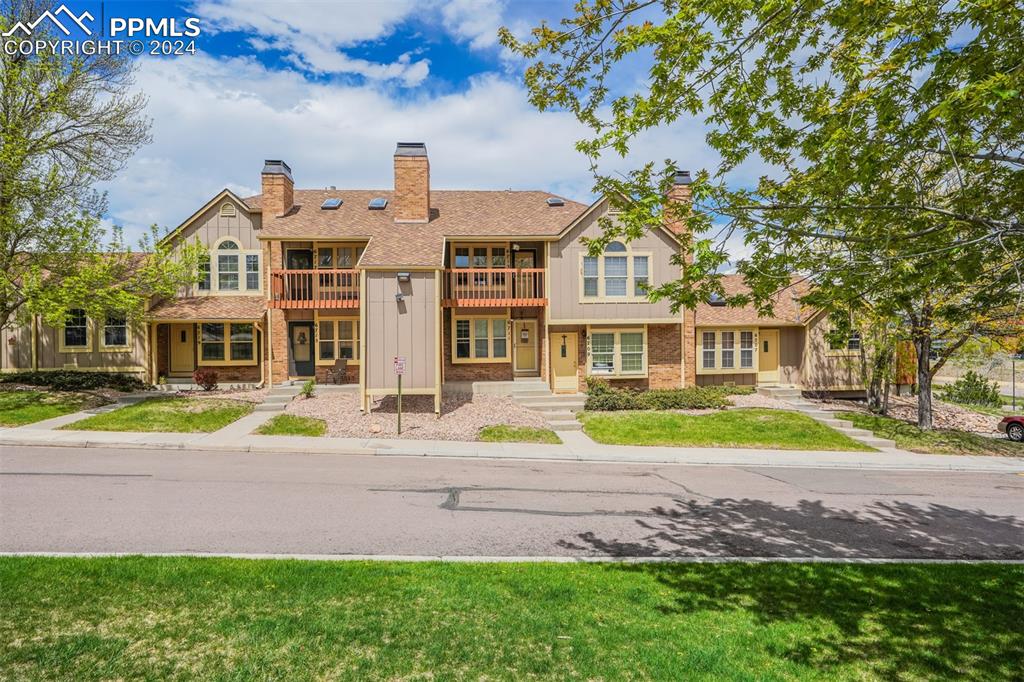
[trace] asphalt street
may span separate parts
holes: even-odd
[[[270,454],[7,446],[0,449],[0,552],[153,552],[501,556],[844,557],[945,559],[1024,559],[1024,476],[1018,474],[594,463],[337,455]]]

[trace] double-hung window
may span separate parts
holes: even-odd
[[[486,317],[458,317],[453,319],[453,362],[506,362],[510,360],[508,352],[508,320],[504,318]]]
[[[585,302],[594,301],[645,301],[650,283],[650,255],[635,253],[621,241],[611,241],[601,256],[582,255],[581,270],[581,300]]]
[[[126,348],[128,345],[128,328],[126,316],[122,314],[108,313],[105,318],[103,329],[101,349],[121,348]]]
[[[740,331],[740,365],[741,369],[752,369],[754,366],[754,333],[751,331]]]
[[[207,292],[212,291],[215,285],[217,291],[227,293],[247,291],[259,291],[261,287],[261,254],[257,251],[243,251],[238,241],[232,238],[225,238],[217,243],[211,250],[209,255],[204,255],[199,262],[199,282],[196,290]]]
[[[239,291],[239,255],[237,252],[239,248],[237,242],[228,240],[223,242],[219,245],[217,258],[218,276],[218,289],[222,291]]]
[[[204,323],[200,325],[199,344],[200,364],[215,365],[229,365],[233,364],[244,365],[255,364],[255,329],[253,323]]]
[[[707,369],[712,369],[716,367],[716,332],[712,332],[706,331],[702,333],[702,368]]]
[[[201,291],[209,291],[211,288],[211,260],[209,254],[205,254],[200,257],[199,266],[199,276],[198,289]]]
[[[625,377],[645,375],[647,370],[645,330],[641,329],[626,329],[622,330],[593,330],[589,332],[588,339],[589,355],[588,374],[598,376]]]
[[[84,309],[70,309],[67,313],[62,333],[62,342],[60,351],[65,352],[89,350],[91,338],[88,319]]]
[[[260,259],[258,254],[248,254],[245,256],[246,268],[246,288],[249,290],[258,290],[260,287],[260,272],[259,261]]]
[[[850,335],[845,341],[841,340],[837,341],[831,341],[829,345],[830,351],[847,352],[859,352],[861,349],[861,336],[859,331],[852,331]]]
[[[733,369],[735,366],[735,351],[734,346],[735,332],[731,331],[723,331],[721,334],[721,369]]]

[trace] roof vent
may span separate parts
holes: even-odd
[[[386,208],[388,202],[386,198],[382,197],[373,197],[369,202],[367,207],[371,210],[382,210]]]
[[[550,197],[545,201],[549,207],[557,207],[564,206],[564,199],[557,197]]]
[[[678,185],[688,185],[692,184],[692,179],[689,170],[682,170],[675,173],[673,177],[673,184]]]
[[[342,199],[338,198],[328,198],[322,203],[321,208],[323,210],[335,210],[339,208],[343,203]]]

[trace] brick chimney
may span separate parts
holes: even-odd
[[[673,178],[673,183],[666,196],[669,201],[677,204],[689,206],[692,200],[692,193],[691,189],[692,179],[689,171],[677,171]],[[674,211],[670,209],[665,212],[665,225],[669,230],[678,235],[683,233],[688,229],[685,222],[689,211]]]
[[[429,162],[425,144],[420,142],[398,142],[394,156],[394,186],[395,222],[404,223],[427,223],[430,217],[430,195]]]
[[[677,171],[673,178],[673,183],[666,197],[670,202],[678,205],[674,211],[671,207],[667,207],[664,218],[666,227],[676,235],[687,235],[688,231],[686,221],[692,201],[692,179],[689,171]],[[681,331],[683,348],[681,386],[686,387],[696,385],[696,363],[697,359],[695,314],[693,310],[684,309],[681,313],[682,318]],[[692,245],[688,241],[683,245],[685,263],[692,264],[693,260]]]
[[[294,202],[294,184],[290,167],[282,160],[266,160],[261,174],[263,203],[262,207],[264,216],[275,217],[280,217],[286,214],[292,209]]]

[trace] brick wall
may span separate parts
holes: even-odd
[[[293,191],[294,187],[293,180],[284,175],[277,173],[266,173],[261,175],[262,183],[262,192],[263,196],[262,205],[264,217],[270,219],[284,215],[291,209],[294,203]]]
[[[199,365],[199,369],[210,369],[216,371],[218,376],[218,382],[222,384],[227,383],[257,383],[260,379],[260,370],[259,365],[247,366],[208,366]]]
[[[620,379],[610,378],[609,382],[613,387],[641,390],[679,388],[682,373],[680,325],[674,324],[650,324],[647,331],[647,347],[648,377],[637,379]],[[587,365],[585,328],[581,327],[579,349],[579,391],[586,391],[586,369]]]
[[[512,362],[484,363],[452,363],[452,342],[451,338],[452,328],[452,309],[445,309],[442,316],[442,343],[444,363],[443,376],[445,382],[500,381],[509,381],[513,379]],[[504,308],[500,311],[494,311],[494,315],[504,315]],[[479,309],[478,314],[487,314],[487,309]],[[512,353],[511,344],[507,352]]]
[[[394,192],[394,213],[396,222],[427,222],[429,218],[430,205],[429,198],[429,163],[426,156],[394,156],[395,187]]]

